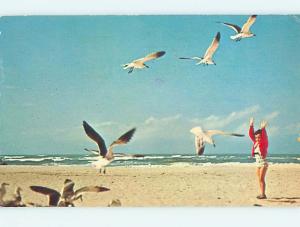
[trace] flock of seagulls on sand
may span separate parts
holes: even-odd
[[[75,207],[74,202],[79,199],[83,201],[83,193],[93,192],[97,193],[98,192],[105,192],[111,190],[105,187],[99,186],[88,186],[82,187],[76,190],[74,190],[75,183],[69,179],[65,179],[63,187],[61,190],[61,193],[54,189],[42,186],[30,186],[30,189],[35,192],[39,193],[48,197],[48,206],[53,207]],[[19,187],[16,187],[15,195],[14,193],[13,198],[14,199],[6,200],[3,199],[7,192],[6,187],[10,184],[2,183],[0,190],[0,207],[25,207],[27,206],[42,207],[43,205],[38,204],[30,202],[23,202],[22,197],[20,191],[23,190]],[[110,206],[112,204],[107,204]]]

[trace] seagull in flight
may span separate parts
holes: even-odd
[[[106,147],[105,142],[103,138],[85,121],[83,121],[83,126],[86,133],[88,137],[95,141],[98,145],[99,149],[98,151],[92,150],[90,150],[94,153],[97,153],[98,157],[98,160],[92,163],[92,166],[99,170],[100,174],[103,167],[104,168],[103,172],[105,175],[106,171],[105,166],[106,166],[114,160],[114,158],[113,147],[117,145],[127,144],[129,142],[136,130],[136,128],[131,129],[116,140],[112,142],[108,148]],[[86,149],[84,150],[91,151],[87,149]]]
[[[207,143],[211,144],[215,147],[216,146],[214,141],[212,137],[215,135],[219,135],[234,136],[241,137],[245,136],[243,134],[239,134],[226,132],[219,130],[211,130],[203,131],[201,127],[198,126],[191,129],[190,132],[194,134],[195,136],[195,144],[196,152],[198,155],[202,155],[204,152],[205,147],[205,143]]]
[[[257,15],[251,15],[248,19],[246,23],[241,28],[237,25],[229,23],[223,22],[218,22],[223,24],[226,26],[227,26],[235,31],[237,33],[234,35],[229,37],[233,40],[238,41],[239,41],[243,38],[249,38],[255,36],[257,36],[251,32],[250,29],[250,28],[254,23],[256,19]]]
[[[71,206],[74,207],[74,201],[81,199],[82,202],[82,194],[86,192],[103,192],[111,190],[105,187],[95,186],[86,186],[74,191],[74,187],[75,183],[71,180],[67,178],[64,182],[64,185],[61,191],[63,191],[60,193],[53,189],[41,186],[30,186],[30,190],[40,193],[49,197],[48,206],[63,207],[67,207]],[[35,204],[31,203],[31,205],[33,205],[38,206]]]
[[[146,67],[149,68],[149,66],[145,64],[145,62],[161,57],[167,52],[163,51],[159,51],[157,52],[156,52],[149,54],[146,56],[142,58],[138,59],[135,60],[130,63],[129,63],[122,65],[123,69],[129,69],[128,73],[133,73],[131,72],[135,69],[142,69]]]
[[[186,59],[195,60],[197,61],[196,65],[202,64],[207,65],[212,64],[216,65],[216,64],[212,59],[213,55],[217,49],[219,45],[220,41],[220,38],[221,36],[219,31],[214,38],[211,44],[206,51],[203,57],[181,57],[178,59]]]

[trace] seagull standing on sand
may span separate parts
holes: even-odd
[[[16,187],[15,194],[14,193],[13,198],[12,200],[8,200],[4,201],[3,200],[0,202],[0,206],[5,207],[25,207],[25,204],[23,204],[21,195],[20,191],[23,190],[19,187]],[[6,194],[6,189],[5,192]]]
[[[167,52],[163,51],[159,51],[150,54],[142,58],[135,60],[130,63],[129,63],[122,65],[123,69],[129,69],[128,73],[130,73],[135,69],[142,69],[146,67],[149,68],[149,66],[145,64],[145,62],[158,58],[162,56]]]
[[[5,196],[6,192],[6,186],[10,185],[9,184],[4,182],[4,183],[1,184],[0,193],[0,207],[3,202],[3,197]]]
[[[216,65],[216,64],[212,59],[213,55],[217,49],[219,45],[220,41],[220,38],[221,36],[219,31],[216,36],[214,38],[211,44],[206,51],[204,55],[204,57],[181,57],[178,59],[187,59],[199,61],[196,63],[197,65],[202,64],[207,65],[212,64]]]
[[[114,156],[113,149],[114,146],[128,143],[132,137],[136,129],[134,128],[130,130],[124,134],[112,143],[107,150],[104,139],[85,121],[83,121],[83,126],[86,133],[88,137],[95,141],[98,144],[99,150],[97,154],[99,156],[98,160],[92,163],[92,166],[99,170],[100,174],[103,167],[104,167],[103,173],[105,174],[106,171],[105,166],[106,166],[114,160]],[[96,151],[92,150],[93,154],[94,153]],[[90,151],[91,150],[85,149],[86,150]]]
[[[251,25],[252,26],[256,19],[257,15],[253,15],[251,16],[250,16],[245,24],[244,24],[242,28],[241,29],[238,25],[222,22],[219,23],[225,24],[224,25],[229,27],[235,31],[237,33],[234,35],[229,37],[233,40],[238,41],[239,41],[243,38],[249,38],[257,35],[253,34],[250,30]]]
[[[74,207],[74,201],[81,199],[82,202],[82,193],[89,192],[102,192],[111,190],[105,187],[95,186],[89,186],[83,187],[75,191],[74,192],[74,187],[75,183],[71,180],[70,179],[66,179],[64,183],[64,185],[62,189],[62,194],[57,191],[53,189],[41,186],[30,186],[31,190],[40,193],[49,197],[48,205],[51,206],[67,207],[71,206]],[[33,205],[37,205],[35,204],[30,204]]]
[[[223,135],[232,136],[243,137],[244,135],[242,134],[230,133],[219,130],[211,130],[203,131],[201,127],[194,127],[189,131],[195,135],[195,145],[196,151],[198,155],[202,155],[204,152],[205,147],[205,143],[207,143],[211,144],[215,147],[216,146],[212,136],[217,135]]]

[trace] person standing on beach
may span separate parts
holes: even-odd
[[[261,128],[254,132],[254,119],[252,116],[250,119],[249,132],[249,136],[250,138],[253,142],[252,152],[252,156],[254,156],[256,160],[257,171],[256,171],[259,183],[260,191],[260,195],[257,196],[257,199],[266,199],[266,187],[265,178],[268,167],[268,163],[266,159],[268,150],[268,139],[266,131],[267,122],[266,121],[262,121],[260,127],[261,125]]]

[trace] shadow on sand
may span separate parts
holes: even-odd
[[[269,198],[265,201],[271,202],[275,202],[290,203],[300,203],[300,197],[273,197]]]

